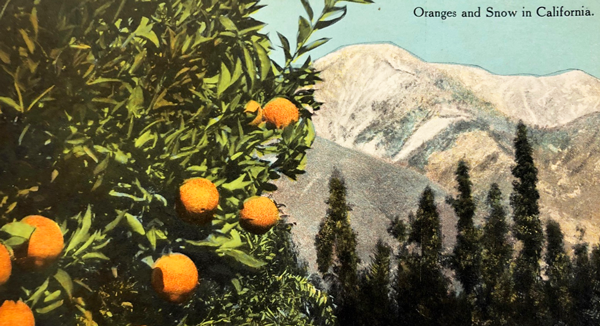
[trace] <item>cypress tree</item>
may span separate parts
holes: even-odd
[[[479,282],[480,277],[481,263],[480,234],[479,230],[474,226],[473,218],[475,214],[475,205],[472,197],[471,188],[472,184],[470,180],[469,172],[469,168],[464,160],[460,160],[457,169],[455,173],[458,186],[457,187],[459,193],[457,198],[448,198],[448,202],[451,204],[458,218],[457,227],[457,235],[456,244],[453,251],[452,263],[458,279],[461,283],[467,296],[473,293],[476,286]]]
[[[589,257],[587,243],[580,243],[574,246],[573,269],[573,277],[570,291],[573,301],[573,320],[571,324],[585,326],[590,325],[596,325],[589,317],[592,310],[593,288],[593,284],[592,280],[593,276],[592,272],[592,268]]]
[[[447,314],[445,310],[448,299],[448,280],[443,274],[441,261],[442,237],[439,215],[434,200],[434,195],[431,189],[427,186],[421,197],[416,215],[411,225],[411,230],[409,236],[409,241],[413,242],[421,249],[413,252],[402,259],[399,265],[398,276],[396,283],[396,290],[400,324],[415,325],[437,325],[446,324]]]
[[[543,319],[547,316],[542,305],[544,301],[539,262],[544,241],[542,226],[539,217],[539,208],[538,204],[539,196],[537,189],[537,171],[532,156],[533,150],[527,137],[527,128],[523,123],[519,122],[514,140],[516,165],[512,169],[512,174],[517,179],[513,181],[513,191],[510,198],[511,205],[513,209],[514,229],[515,237],[521,242],[522,246],[517,258],[514,274],[515,288],[517,292],[517,309],[518,323],[522,325],[538,325],[543,324]]]
[[[549,220],[546,225],[547,247],[545,257],[546,266],[545,270],[547,278],[545,282],[546,296],[548,309],[551,317],[550,321],[552,325],[559,325],[568,323],[572,304],[572,300],[569,291],[569,287],[571,272],[571,265],[570,260],[564,249],[564,237],[559,224],[555,221]]]
[[[372,262],[369,266],[361,281],[360,299],[361,301],[360,307],[362,311],[360,317],[362,325],[385,326],[394,324],[394,309],[389,295],[390,283],[390,276],[391,248],[380,239],[377,243],[374,254],[372,258]]]
[[[506,220],[506,212],[502,204],[502,194],[498,185],[495,183],[491,185],[487,198],[487,203],[490,209],[490,213],[483,228],[482,245],[483,250],[482,255],[482,290],[481,315],[480,319],[492,325],[513,325],[512,318],[513,310],[512,308],[513,286],[510,270],[510,264],[513,250],[509,237],[509,226]]]
[[[359,322],[357,317],[358,303],[358,294],[359,286],[357,268],[359,261],[356,251],[356,234],[351,227],[348,216],[349,207],[346,201],[346,187],[344,179],[338,170],[334,169],[329,182],[330,195],[327,201],[328,207],[327,214],[321,224],[315,239],[315,244],[317,252],[317,263],[319,271],[327,278],[331,280],[331,286],[330,290],[334,297],[337,307],[336,315],[342,325],[355,325]]]

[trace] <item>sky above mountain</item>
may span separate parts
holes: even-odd
[[[331,36],[331,41],[311,53],[314,60],[343,46],[352,44],[392,42],[428,62],[452,63],[476,65],[496,74],[509,75],[522,74],[545,75],[572,69],[582,70],[596,77],[600,77],[600,24],[600,1],[594,0],[557,1],[537,0],[491,0],[483,2],[478,0],[375,0],[375,4],[365,5],[346,2],[340,3],[348,6],[348,13],[342,21],[314,35],[314,39]],[[268,24],[263,31],[268,33],[275,45],[281,45],[275,32],[281,32],[294,44],[297,31],[298,15],[306,16],[300,0],[262,0],[268,6],[258,11],[255,17]],[[423,11],[455,11],[458,17],[427,17]],[[568,10],[589,10],[593,16],[569,17],[564,14]],[[320,13],[324,0],[309,0],[316,14]],[[488,17],[488,6],[493,11],[507,11],[507,17]],[[480,8],[480,17],[461,18],[462,11],[476,11]],[[283,61],[282,51],[278,48],[274,59],[279,62]],[[523,10],[530,10],[531,17],[523,18]],[[548,11],[559,16],[562,5],[563,16],[549,17]],[[515,11],[515,17],[509,17],[508,11]]]

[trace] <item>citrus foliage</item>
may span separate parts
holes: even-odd
[[[78,322],[93,326],[99,318],[111,323],[132,322],[123,318],[166,314],[167,309],[156,309],[156,297],[150,294],[150,267],[154,259],[171,250],[183,251],[202,266],[197,267],[201,275],[216,264],[230,272],[240,269],[254,276],[240,276],[256,286],[255,269],[265,274],[277,250],[263,242],[264,238],[247,235],[239,224],[239,212],[245,199],[277,189],[271,182],[283,175],[294,178],[303,171],[306,153],[315,138],[310,109],[319,110],[311,88],[319,79],[309,56],[301,65],[296,62],[309,51],[325,43],[328,39],[310,40],[313,33],[339,21],[346,15],[346,7],[338,4],[344,0],[326,0],[322,14],[316,17],[307,0],[303,2],[308,18],[300,17],[295,51],[283,35],[278,35],[287,58],[283,67],[270,60],[271,42],[260,30],[265,25],[251,16],[262,7],[257,0],[74,0],[42,1],[15,0],[7,2],[0,13],[0,221],[0,239],[11,250],[26,246],[36,228],[18,221],[26,215],[41,214],[60,224],[66,246],[59,260],[36,275],[13,275],[3,289],[9,298],[23,298],[36,314],[57,324],[73,324],[73,311],[79,311]],[[218,188],[219,202],[209,226],[190,226],[180,219],[174,207],[181,184],[192,178],[206,178]],[[309,293],[281,308],[288,314],[298,305],[307,304],[327,318],[328,299],[304,280],[278,269],[278,277],[269,279],[283,293]],[[283,98],[294,106],[299,114],[279,129],[255,120],[257,115],[245,110],[251,100],[263,105],[275,98]],[[134,293],[143,298],[135,304],[147,307],[138,309],[130,302],[114,303]],[[219,291],[230,293],[236,286],[220,284]],[[232,319],[236,316],[232,303],[225,308]],[[252,304],[253,313],[270,314]],[[183,306],[174,314],[189,315]],[[206,323],[218,322],[206,314]]]

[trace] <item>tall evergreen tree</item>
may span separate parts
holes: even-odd
[[[588,248],[588,244],[582,242],[574,246],[573,269],[573,276],[570,290],[573,301],[573,317],[572,324],[574,325],[589,326],[598,324],[593,323],[590,317],[590,311],[592,311],[593,287],[593,276],[591,263],[589,257]]]
[[[317,252],[317,261],[318,269],[330,283],[330,290],[334,297],[337,308],[336,314],[341,324],[346,325],[358,325],[358,317],[357,319],[359,285],[357,268],[359,261],[356,249],[356,234],[351,227],[348,215],[350,209],[346,200],[346,187],[344,179],[338,170],[334,169],[329,182],[330,195],[327,201],[328,207],[327,214],[321,224],[315,239],[315,244]]]
[[[413,252],[402,258],[399,265],[397,279],[395,283],[400,323],[408,325],[439,325],[448,324],[447,314],[445,310],[448,299],[448,281],[442,271],[442,238],[439,214],[435,205],[433,191],[427,186],[421,197],[416,215],[411,225],[411,230],[409,236],[409,241],[413,242],[421,249]]]
[[[377,243],[371,263],[361,279],[360,300],[360,308],[361,310],[360,317],[362,325],[386,326],[395,324],[394,317],[394,310],[390,294],[390,276],[391,248],[380,239]]]
[[[480,317],[484,324],[488,323],[495,326],[506,325],[513,325],[512,317],[513,313],[512,307],[513,285],[510,270],[510,264],[513,251],[509,236],[509,226],[506,220],[506,212],[502,204],[502,193],[498,186],[495,182],[490,188],[487,198],[487,203],[490,209],[490,213],[483,228],[482,245],[483,250],[482,255],[482,285],[483,283]]]
[[[471,188],[472,184],[469,174],[469,168],[464,160],[460,160],[457,169],[455,173],[456,177],[458,194],[457,198],[448,198],[448,201],[452,206],[458,218],[456,244],[453,251],[452,264],[458,279],[461,283],[467,296],[473,293],[476,286],[480,282],[481,266],[480,232],[475,226],[473,220],[476,208],[472,197]]]
[[[547,278],[545,282],[546,296],[548,309],[551,317],[550,321],[552,325],[560,325],[567,324],[570,318],[569,315],[571,311],[572,301],[569,291],[570,278],[571,274],[571,266],[570,259],[566,253],[564,247],[563,234],[559,224],[555,221],[549,220],[546,225],[547,248],[545,255],[546,266],[545,270]]]
[[[544,296],[541,280],[540,262],[544,238],[539,213],[537,183],[537,171],[533,159],[533,151],[527,136],[527,128],[523,123],[519,122],[514,140],[516,165],[512,169],[512,174],[517,179],[513,181],[513,191],[510,198],[511,205],[513,209],[514,229],[515,236],[522,244],[521,249],[517,257],[514,274],[515,288],[517,292],[516,305],[517,309],[518,323],[522,325],[539,325],[544,323],[543,319],[547,316],[543,308]]]

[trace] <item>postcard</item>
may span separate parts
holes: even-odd
[[[99,325],[595,325],[600,321],[600,139],[597,126],[600,122],[600,3],[594,1],[440,0],[0,0],[0,326]]]

